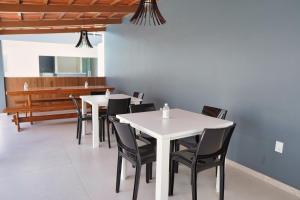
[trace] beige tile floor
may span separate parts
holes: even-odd
[[[47,200],[130,200],[132,195],[134,170],[129,170],[129,178],[121,183],[121,193],[115,194],[116,154],[116,144],[114,139],[112,149],[108,149],[107,143],[102,143],[99,149],[91,149],[91,135],[87,135],[83,140],[83,144],[78,146],[75,139],[76,125],[74,120],[67,120],[40,122],[33,125],[26,124],[22,124],[23,130],[21,133],[17,133],[14,126],[6,115],[0,115],[0,200]],[[295,200],[299,198],[293,196],[234,168],[226,167],[226,184],[225,199],[230,200]],[[215,183],[214,170],[209,170],[199,174],[198,191],[198,199],[211,200],[218,200],[218,195],[215,191]],[[180,172],[175,178],[174,196],[168,199],[179,200],[191,199],[191,190],[189,182],[189,171],[181,166]],[[155,179],[150,183],[146,185],[144,173],[142,174],[139,195],[139,199],[144,200],[154,200],[155,183]]]

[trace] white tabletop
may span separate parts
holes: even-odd
[[[92,95],[80,96],[81,99],[86,102],[90,104],[96,104],[100,106],[106,106],[108,102],[108,99],[118,99],[131,98],[131,103],[137,103],[142,101],[142,99],[140,99],[123,94],[110,94],[109,98],[108,98],[104,95]]]
[[[211,117],[201,114],[191,112],[180,109],[170,109],[170,119],[162,119],[162,111],[158,111],[137,113],[129,114],[117,115],[117,117],[121,122],[130,124],[137,129],[146,133],[156,138],[165,139],[171,139],[171,140],[195,135],[200,132],[201,132],[206,128],[221,128],[229,126],[233,124],[233,122],[216,118]]]

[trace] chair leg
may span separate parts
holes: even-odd
[[[177,141],[175,141],[175,146],[174,144],[175,148],[174,146],[175,152],[180,150],[180,143],[179,145]],[[174,167],[175,174],[176,173],[178,173],[179,167],[179,165],[177,161]]]
[[[150,163],[149,166],[149,179],[152,180],[153,178],[153,172],[152,174],[153,170],[152,163]]]
[[[117,168],[117,172],[116,187],[116,193],[119,193],[120,185],[121,168],[122,166],[122,157],[118,155]]]
[[[103,135],[102,129],[103,123],[102,125],[102,121],[103,120],[99,119],[99,142],[102,142],[102,133]]]
[[[79,123],[80,123],[78,118],[77,123],[77,133],[76,137],[78,140],[79,136]]]
[[[195,169],[192,169],[192,200],[197,200],[197,173]]]
[[[112,125],[111,127],[111,131],[112,135],[114,134],[114,130]]]
[[[108,140],[108,144],[109,148],[111,148],[110,137],[110,133],[109,126],[110,124],[108,118],[107,121],[107,130]]]
[[[170,166],[171,171],[170,169],[169,182],[169,196],[173,196],[174,184],[175,173],[174,169],[176,162],[177,161],[172,161],[170,162],[171,168]]]
[[[220,192],[219,196],[220,194],[219,198],[220,200],[224,200],[224,193],[225,177],[225,167],[223,163],[220,167]]]
[[[136,200],[137,200],[139,185],[140,180],[141,166],[142,165],[138,164],[136,165],[136,169],[135,180],[134,185],[133,198],[131,199]]]
[[[146,183],[149,183],[150,177],[150,164],[146,164]]]
[[[103,139],[104,142],[105,140],[105,119],[102,119],[102,125],[103,123],[102,129],[102,131],[103,135],[102,133]]]
[[[78,139],[79,139],[78,142],[79,146],[81,143],[82,129],[82,121],[80,118],[79,122],[79,126]]]

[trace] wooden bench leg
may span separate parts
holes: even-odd
[[[14,121],[16,126],[17,126],[17,131],[20,132],[20,128],[19,117],[19,113],[18,112],[12,117],[14,117]]]

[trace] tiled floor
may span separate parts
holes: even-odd
[[[113,148],[108,150],[107,143],[102,143],[99,149],[91,149],[91,134],[85,137],[81,146],[78,146],[75,139],[76,125],[74,120],[40,122],[33,125],[26,124],[22,124],[23,130],[21,133],[17,133],[15,128],[8,117],[4,115],[0,115],[0,200],[58,200],[130,200],[132,195],[133,185],[133,170],[129,170],[130,177],[121,183],[121,190],[119,194],[115,194],[116,154],[116,145],[115,140],[112,144]],[[226,167],[227,176],[226,183],[225,199],[230,200],[295,200],[299,198],[290,195],[274,187],[231,167]],[[199,174],[198,193],[198,199],[213,200],[217,200],[218,196],[215,191],[215,184],[214,171],[210,170]],[[180,167],[180,172],[175,178],[175,185],[174,196],[169,198],[175,200],[191,199],[191,190],[189,182],[189,171]],[[146,185],[144,173],[142,175],[139,193],[139,199],[148,200],[154,200],[155,179],[150,183]]]

